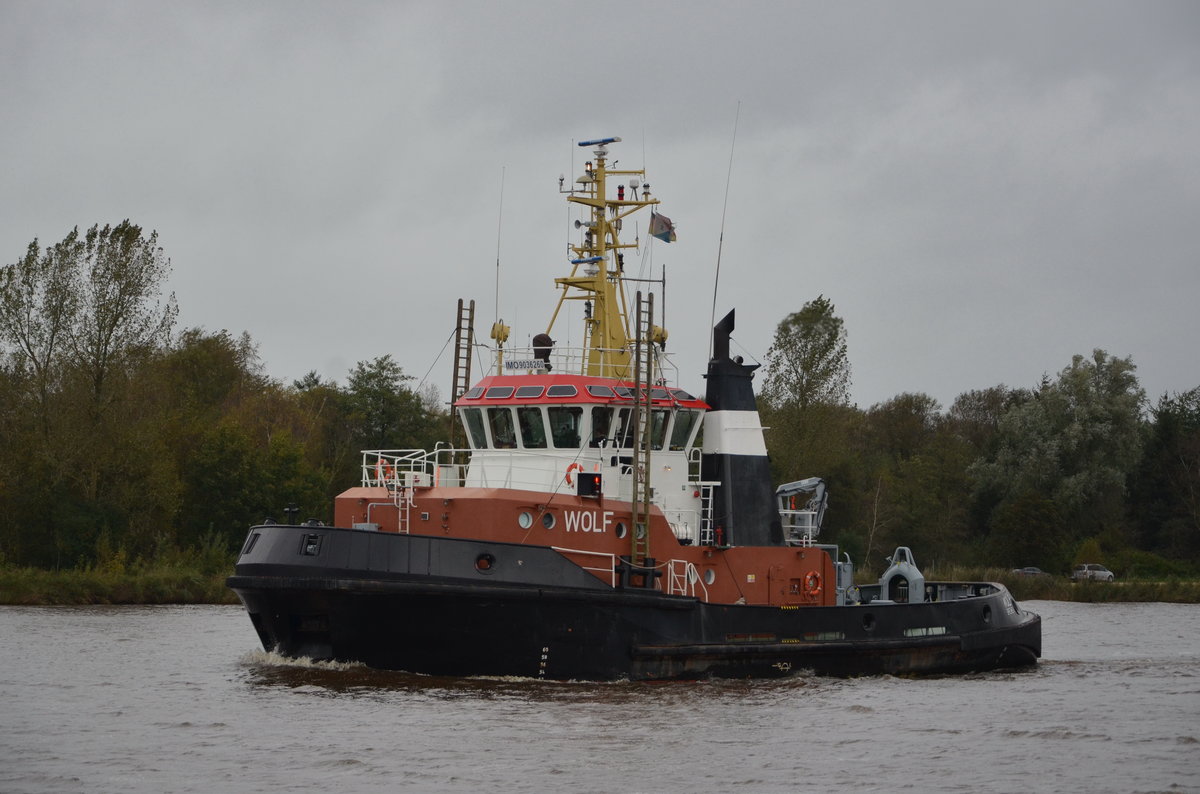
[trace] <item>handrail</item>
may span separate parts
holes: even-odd
[[[789,545],[813,546],[815,536],[821,531],[817,521],[817,510],[792,510],[780,509],[779,512],[785,539]]]
[[[546,371],[548,363],[550,372],[576,374],[584,372],[588,361],[589,351],[587,347],[567,347],[555,346],[546,358],[545,350],[532,347],[506,347],[501,350],[493,347],[486,348],[493,354],[492,372],[496,374],[508,374]],[[671,386],[679,383],[678,368],[664,351],[655,349],[655,370],[660,380]],[[632,364],[628,362],[603,364],[600,377],[633,380]],[[631,350],[620,348],[603,348],[600,353],[611,353],[616,360],[629,354]]]
[[[608,567],[604,568],[581,566],[582,570],[600,572],[608,572],[610,576],[610,586],[616,588],[616,556],[610,553],[590,551],[591,550],[573,549],[564,547],[550,546],[551,549],[562,554],[573,554],[602,557],[608,558]]]
[[[654,567],[666,569],[667,595],[684,595],[696,597],[696,587],[698,584],[703,592],[702,600],[708,601],[707,588],[695,565],[690,561],[672,558],[659,563]],[[610,586],[615,588],[617,583],[617,556],[611,553],[556,546],[550,546],[552,550],[564,555],[578,555],[588,557],[598,557],[607,559],[607,565],[600,567],[580,565],[583,570],[592,572],[608,574]]]

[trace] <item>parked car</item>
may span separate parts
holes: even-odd
[[[1028,567],[1012,569],[1012,573],[1019,576],[1038,577],[1050,576],[1044,571],[1038,567],[1030,566]]]
[[[1115,577],[1113,573],[1103,565],[1097,564],[1080,564],[1074,568],[1071,575],[1071,579],[1075,581],[1092,580],[1110,582],[1114,581]]]

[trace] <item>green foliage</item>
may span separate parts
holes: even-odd
[[[403,384],[413,379],[405,375],[389,354],[369,362],[359,362],[349,375],[347,401],[351,419],[357,429],[362,448],[379,449],[422,448],[430,438],[435,425],[419,396]]]
[[[1152,412],[1154,421],[1147,430],[1144,454],[1132,488],[1133,522],[1143,546],[1163,554],[1200,563],[1200,387],[1170,398],[1163,396]]]
[[[14,564],[87,571],[99,588],[104,577],[146,577],[145,582],[164,580],[145,566],[197,568],[206,576],[239,547],[249,525],[269,516],[283,519],[285,507],[295,504],[302,518],[330,519],[334,495],[359,481],[360,448],[431,446],[445,417],[412,392],[399,366],[387,356],[355,366],[346,389],[311,374],[288,389],[266,378],[251,338],[193,328],[171,336],[177,312],[174,297],[162,293],[170,267],[154,233],[127,222],[72,231],[62,242],[42,249],[35,239],[18,261],[0,271],[0,556]]]
[[[1126,480],[1138,462],[1141,450],[1141,409],[1145,396],[1137,382],[1131,360],[1109,357],[1103,350],[1095,350],[1091,359],[1076,355],[1071,365],[1061,372],[1056,382],[1044,382],[1032,399],[1009,408],[1001,417],[991,449],[968,470],[976,481],[975,498],[994,522],[995,512],[1030,493],[1040,494],[1053,501],[1062,519],[1061,532],[1074,540],[1101,530],[1106,523],[1121,520]]]
[[[1091,537],[1084,540],[1078,545],[1071,563],[1072,566],[1084,563],[1102,563],[1106,562],[1106,556],[1102,550],[1099,538],[1095,537]]]
[[[1061,532],[1062,518],[1054,502],[1034,492],[1029,492],[1016,498],[1003,502],[995,511],[986,545],[986,558],[989,563],[1004,567],[1024,567],[1032,565],[1049,572],[1064,572],[1070,567],[1069,544]]]
[[[849,403],[850,370],[844,321],[835,314],[835,307],[828,299],[820,296],[783,320],[777,327],[773,343],[767,354],[766,373],[760,396],[768,404],[777,408],[794,407],[802,411],[815,404],[845,405]]]
[[[1119,577],[1123,579],[1164,580],[1169,579],[1192,578],[1198,573],[1197,566],[1177,559],[1169,559],[1147,551],[1134,548],[1124,547],[1106,555],[1106,564]]]

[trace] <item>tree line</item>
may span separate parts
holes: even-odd
[[[1076,356],[1053,378],[1045,376],[1035,388],[998,386],[961,393],[947,410],[926,393],[904,393],[864,410],[849,404],[850,371],[846,330],[832,303],[822,295],[780,323],[766,358],[761,406],[775,476],[782,482],[819,474],[827,480],[832,495],[826,523],[827,531],[858,559],[877,560],[898,544],[910,545],[931,561],[1011,567],[1035,566],[1059,573],[1082,561],[1107,563],[1123,574],[1154,576],[1195,573],[1200,562],[1200,387],[1148,403],[1131,359],[1115,357],[1102,350]]]
[[[342,386],[311,373],[289,385],[267,377],[250,336],[177,327],[176,297],[163,293],[171,265],[154,234],[126,222],[72,233],[45,249],[34,239],[21,259],[0,271],[0,564],[56,568],[89,567],[115,555],[144,560],[193,547],[237,549],[250,525],[266,518],[330,520],[334,495],[361,481],[361,449],[428,448],[447,436],[448,415],[435,396],[419,393],[390,355],[354,365]],[[849,404],[850,373],[846,328],[823,295],[781,321],[766,360],[759,394],[774,474],[780,483],[819,474],[829,483],[832,496],[823,537],[838,541],[860,564],[875,565],[899,542],[912,547],[928,562],[1040,567],[1059,572],[1085,557],[1136,574],[1188,573],[1200,566],[1200,388],[1148,405],[1131,361],[1094,350],[1032,388],[996,387],[962,394],[945,410],[929,395],[905,393],[865,410]]]
[[[174,295],[162,294],[171,267],[154,234],[126,221],[117,225],[72,231],[62,242],[42,248],[35,239],[22,258],[0,271],[0,563],[60,569],[91,565],[115,553],[134,560],[199,546],[236,549],[250,525],[266,518],[330,519],[333,496],[360,480],[361,449],[421,447],[444,431],[445,413],[413,391],[400,366],[388,356],[356,364],[343,386],[310,374],[288,386],[267,377],[250,336],[192,328],[176,332],[177,305]]]

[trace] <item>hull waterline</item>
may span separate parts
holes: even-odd
[[[1021,610],[1002,587],[980,583],[981,594],[944,602],[794,608],[715,604],[638,588],[611,588],[592,577],[572,581],[570,562],[553,551],[461,540],[322,529],[328,555],[348,562],[336,565],[288,559],[310,528],[256,527],[265,555],[256,562],[244,562],[228,583],[243,601],[264,646],[286,656],[359,661],[377,668],[441,675],[489,675],[588,680],[782,676],[801,671],[837,676],[884,674],[912,675],[975,672],[1034,664],[1040,654],[1040,618]],[[523,581],[477,573],[472,562],[485,546],[503,572],[506,561],[519,556]],[[387,570],[355,568],[353,546],[383,541],[388,549],[376,558],[395,561]]]

